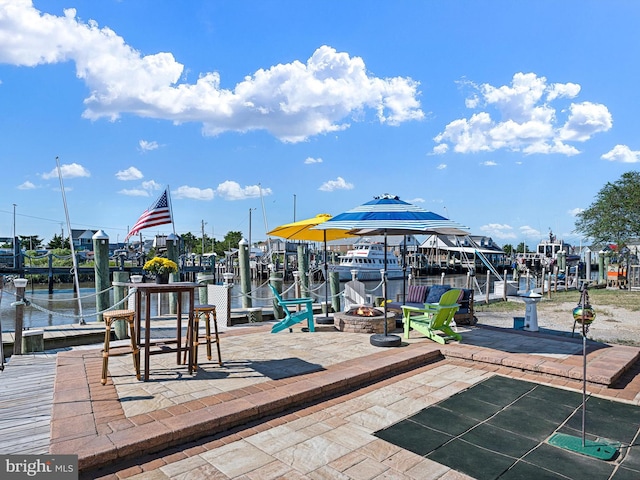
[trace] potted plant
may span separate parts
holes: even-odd
[[[169,275],[171,273],[175,273],[179,270],[177,264],[171,260],[161,257],[154,257],[146,262],[143,267],[143,270],[155,275],[156,279],[156,283],[168,283]]]

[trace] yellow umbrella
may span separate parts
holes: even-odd
[[[267,236],[276,236],[290,240],[324,242],[324,253],[325,300],[327,304],[325,317],[328,317],[328,281],[327,246],[325,242],[350,237],[356,237],[343,229],[337,229],[315,230],[311,228],[328,221],[332,217],[329,214],[323,213],[310,218],[287,224],[282,225],[268,232]]]
[[[316,230],[312,228],[332,218],[330,214],[322,213],[310,218],[287,224],[282,225],[266,233],[269,236],[275,236],[291,240],[323,242],[356,236],[348,233],[343,229]],[[322,233],[326,231],[326,236]]]

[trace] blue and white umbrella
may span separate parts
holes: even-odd
[[[386,271],[387,235],[405,235],[418,233],[427,234],[458,235],[468,235],[467,228],[442,216],[401,200],[396,196],[384,194],[360,206],[335,216],[323,223],[312,228],[315,229],[340,229],[347,230],[350,234],[362,236],[371,235],[384,235],[385,271],[382,276],[383,297],[386,296]],[[387,309],[385,301],[384,312],[384,336],[372,335],[371,343],[377,346],[400,346],[400,338],[393,335],[388,335],[387,328]]]
[[[457,235],[468,235],[467,228],[442,216],[401,200],[396,196],[385,194],[353,209],[335,216],[323,223],[312,228],[315,229],[340,229],[347,230],[352,234],[363,236],[368,235],[403,235],[419,233],[428,234]]]

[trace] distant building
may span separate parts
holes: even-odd
[[[500,246],[495,243],[491,237],[474,235],[461,236],[451,235],[430,235],[420,246],[420,251],[427,257],[429,264],[433,267],[441,269],[469,269],[482,270],[486,268],[483,257],[491,263],[494,268],[501,269],[507,267],[509,263],[505,253]]]

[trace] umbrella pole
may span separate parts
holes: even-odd
[[[406,262],[407,261],[406,256],[407,250],[406,245],[407,239],[407,235],[404,235],[403,238],[402,259],[403,267],[403,290],[402,295],[403,303],[407,302],[406,301],[406,279],[407,281],[406,273],[407,269]]]
[[[384,335],[375,334],[370,337],[370,342],[372,346],[387,347],[396,347],[401,345],[401,338],[396,335],[388,335],[387,316],[388,316],[386,299],[387,291],[387,233],[385,229],[384,240],[384,269],[381,271],[382,275],[382,289],[384,305],[383,309],[384,313]]]
[[[324,252],[324,267],[325,289],[325,318],[328,319],[329,315],[329,298],[328,289],[329,279],[328,274],[327,253],[327,249],[326,230],[323,230]]]
[[[329,316],[329,292],[328,294],[329,284],[328,266],[327,257],[327,250],[326,229],[323,233],[324,253],[324,268],[325,290],[325,312],[324,316],[320,315],[315,319],[318,324],[328,325],[333,324],[333,318]]]

